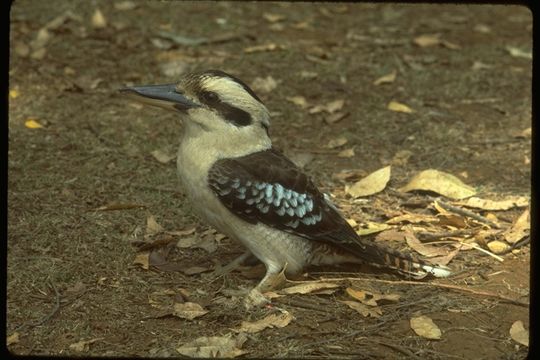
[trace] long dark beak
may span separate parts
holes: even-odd
[[[120,89],[120,92],[126,94],[136,100],[147,104],[164,108],[171,110],[182,111],[186,111],[192,108],[199,107],[200,105],[192,101],[180,93],[176,91],[176,84],[163,84],[161,85],[151,85],[128,87]]]

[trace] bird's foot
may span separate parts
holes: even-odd
[[[267,305],[271,303],[271,301],[266,297],[262,294],[258,287],[256,287],[250,291],[246,296],[244,299],[244,305],[247,310],[253,309],[255,307],[262,307]]]

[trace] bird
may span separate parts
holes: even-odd
[[[396,271],[401,274],[418,278],[426,276],[445,277],[452,273],[447,266],[429,264],[409,255],[361,238],[351,226],[328,196],[319,190],[312,179],[281,152],[272,145],[270,134],[270,114],[263,102],[248,85],[235,76],[220,70],[207,70],[186,73],[176,83],[124,87],[120,92],[140,102],[174,111],[183,120],[177,157],[177,174],[194,211],[200,219],[220,232],[244,245],[247,250],[227,267],[232,268],[253,255],[266,266],[266,274],[252,291],[254,302],[259,301],[256,295],[271,288],[272,279],[282,272],[287,276],[298,275],[309,265],[333,265],[345,263],[364,263]]]

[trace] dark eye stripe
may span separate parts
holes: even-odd
[[[239,108],[233,106],[227,103],[221,101],[216,93],[208,91],[201,91],[198,96],[200,101],[209,107],[214,109],[219,112],[222,117],[227,121],[239,127],[250,125],[253,122],[249,113]]]

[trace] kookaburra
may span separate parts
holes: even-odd
[[[120,90],[142,102],[172,110],[182,118],[183,124],[177,159],[177,171],[186,194],[199,217],[222,233],[242,243],[249,251],[238,260],[246,259],[249,253],[255,255],[266,267],[266,275],[255,289],[264,288],[269,279],[284,269],[286,275],[298,274],[308,265],[325,265],[343,263],[366,263],[418,277],[431,274],[437,277],[446,277],[451,273],[447,267],[430,265],[406,255],[360,238],[331,202],[317,188],[309,177],[289,159],[273,147],[269,136],[270,118],[268,110],[257,95],[240,79],[221,71],[212,70],[187,74],[174,84],[139,86],[130,87]]]

